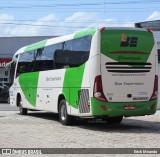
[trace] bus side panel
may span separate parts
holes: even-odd
[[[19,83],[23,93],[25,96],[25,97],[31,105],[31,106],[36,107],[36,106],[37,90],[38,86],[39,72],[35,72],[31,73],[26,73],[19,75]]]
[[[77,105],[77,109],[71,105],[71,114],[73,115],[77,115],[81,117],[90,116],[92,116],[91,101],[91,96],[93,92],[92,93],[93,80],[94,76],[100,73],[100,66],[99,68],[100,63],[99,61],[97,65],[96,62],[97,64],[97,55],[98,56],[100,48],[100,43],[99,45],[100,39],[100,34],[98,29],[94,35],[93,35],[91,43],[90,52],[89,58],[85,64],[84,69],[82,74],[81,72],[81,77],[80,74],[76,75],[78,79],[79,75],[80,77],[82,80],[81,85],[76,83],[78,85],[79,89],[77,87],[77,100],[75,101]],[[73,97],[73,92],[70,92],[70,99],[74,98]],[[80,71],[82,72],[82,69],[78,71],[80,72]],[[99,57],[98,59],[100,59]],[[78,68],[80,68],[79,66]]]
[[[79,94],[79,98],[78,102],[79,108],[78,113],[79,111],[78,115],[81,116],[87,116],[91,115],[90,104],[90,85],[89,78],[90,80],[89,69],[89,59],[85,64],[84,74],[83,75],[81,87]]]
[[[13,106],[17,106],[17,93],[20,93],[19,89],[20,91],[20,88],[18,88],[19,84],[17,80],[18,79],[15,79],[13,84],[10,88],[9,90],[10,96],[10,105]]]
[[[58,111],[58,99],[59,95],[64,94],[64,96],[68,94],[69,92],[67,89],[65,94],[62,92],[63,88],[63,84],[65,72],[65,69],[58,69],[60,70],[56,70],[44,71],[40,72],[38,84],[38,87],[37,96],[38,94],[36,106],[37,109],[49,111],[57,113]]]
[[[63,85],[63,89],[62,93],[63,93],[67,94],[65,96],[67,97],[65,97],[67,102],[71,107],[71,114],[73,115],[77,115],[78,113],[78,104],[79,96],[79,92],[81,89],[82,82],[85,66],[85,64],[82,64],[81,66],[74,68],[70,68],[66,69],[64,79]],[[69,90],[69,93],[66,91]]]
[[[15,78],[14,82],[10,89],[10,105],[16,106],[18,105],[17,103],[18,99],[17,101],[17,96],[20,95],[22,100],[22,104],[24,108],[27,108],[34,109],[36,108],[32,105],[31,105],[29,101],[34,102],[32,101],[34,101],[33,98],[34,100],[33,94],[34,96],[33,92],[35,91],[35,88],[27,88],[23,83],[23,87],[20,86],[19,81],[19,77],[18,77],[16,78]],[[23,92],[24,90],[25,92],[25,93]],[[29,96],[29,100],[28,99]]]

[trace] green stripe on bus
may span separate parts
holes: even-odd
[[[101,53],[114,60],[118,62],[143,62],[143,63],[147,62],[154,45],[154,41],[153,34],[146,31],[120,30],[106,30],[101,32]],[[121,44],[122,40],[126,40],[126,38],[130,38],[128,42],[130,44],[134,44],[134,46],[126,45],[128,46],[121,46]],[[136,41],[132,41],[131,39],[133,39],[136,38]]]
[[[26,47],[25,52],[33,50],[40,48],[46,47],[45,46],[47,42],[47,40],[43,40],[43,41],[38,42],[30,45]]]
[[[78,38],[89,35],[93,36],[97,30],[98,29],[90,29],[82,31],[75,33],[75,34],[73,38]]]
[[[100,101],[92,97],[91,100],[92,115],[95,116],[137,116],[150,115],[155,113],[156,112],[157,104],[157,99],[149,101],[143,102],[106,102]],[[135,109],[133,110],[125,110],[124,107],[126,105],[131,105],[135,106]],[[153,107],[150,106],[154,104],[156,105]]]
[[[36,99],[38,83],[39,76],[39,72],[34,72],[30,73],[27,73],[29,74],[25,73],[20,75],[19,78],[19,83],[23,92],[23,93],[25,96],[25,97],[31,105],[35,107],[36,105]]]
[[[73,107],[78,109],[78,103],[79,95],[78,97],[79,92],[81,89],[81,88],[83,77],[85,66],[85,64],[84,64],[80,66],[75,68],[70,68],[66,69],[65,76],[64,75],[63,89],[63,93],[65,96],[67,102]]]

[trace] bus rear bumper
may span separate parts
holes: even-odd
[[[133,116],[138,116],[151,115],[155,113],[157,108],[157,99],[151,101],[143,102],[120,102],[122,103],[106,102],[100,101],[94,98],[91,98],[92,116],[97,117],[109,116],[107,117],[124,116],[128,117]]]

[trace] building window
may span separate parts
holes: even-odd
[[[8,76],[8,72],[9,71],[5,70],[5,76]]]
[[[4,81],[7,82],[8,80],[8,78],[4,78]]]

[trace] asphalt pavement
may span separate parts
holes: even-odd
[[[19,108],[14,106],[9,105],[11,104],[5,103],[0,103],[0,111],[19,111]],[[160,115],[160,110],[156,110],[158,111],[154,114],[156,115]]]
[[[160,149],[160,110],[155,115],[134,117],[130,117],[124,118],[121,124],[117,125],[110,125],[104,122],[96,121],[77,121],[76,125],[70,126],[64,126],[60,124],[57,114],[39,111],[35,112],[31,111],[26,115],[20,115],[17,107],[13,107],[6,103],[0,103],[0,148],[8,149],[11,148],[31,148],[36,150],[38,148],[88,148],[115,148],[115,150],[118,148],[126,148],[132,148],[138,150],[142,148],[146,149],[153,148]],[[134,156],[147,156],[151,157],[158,156],[158,154],[149,153],[144,155],[140,154],[135,154]],[[108,154],[108,156],[112,156],[117,157],[117,156],[128,157],[133,156],[132,152],[131,155],[123,153],[121,155],[115,154],[116,155]],[[12,156],[32,157],[34,155],[17,154]],[[102,157],[104,154],[90,154],[91,157]],[[66,157],[76,156],[71,154],[70,154]],[[1,155],[7,157],[12,155],[5,154],[7,155]],[[83,154],[80,156],[88,156],[88,154]],[[62,157],[64,156],[60,149],[59,153],[62,153]],[[52,155],[49,153],[48,157]],[[103,157],[107,156],[105,153]],[[40,157],[42,156],[37,154]]]
[[[0,103],[0,111],[18,111],[19,110],[18,107],[11,106],[10,104],[6,103]]]

